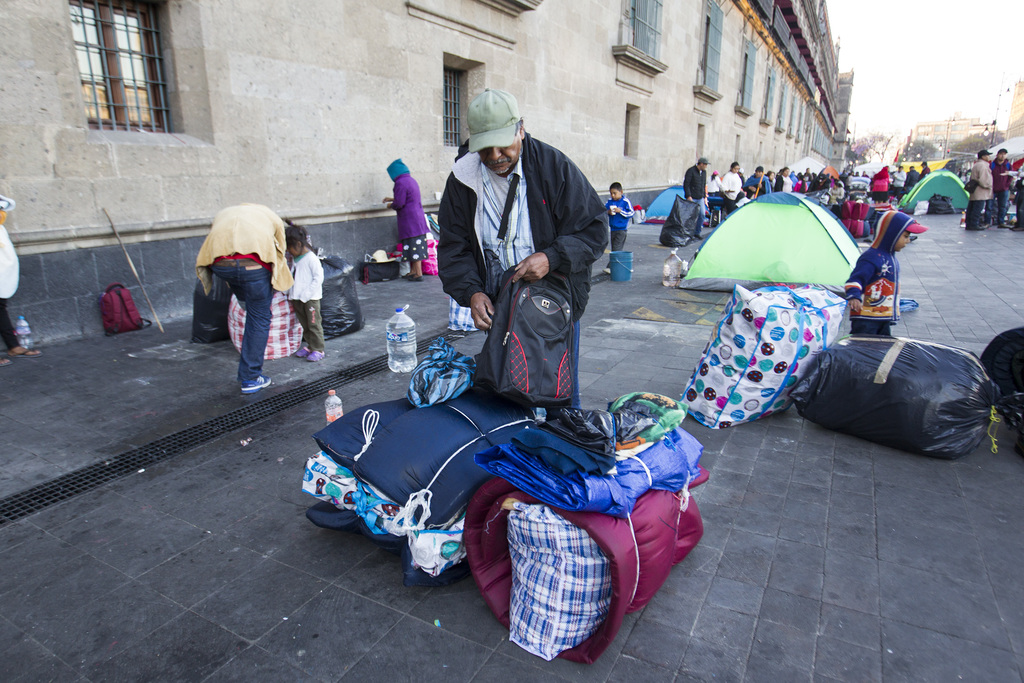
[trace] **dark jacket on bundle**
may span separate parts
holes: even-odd
[[[586,177],[564,153],[526,134],[523,141],[521,158],[526,184],[528,211],[535,252],[544,252],[548,259],[550,270],[560,272],[568,276],[573,293],[573,320],[579,320],[589,299],[591,266],[608,244],[609,232],[604,205]],[[479,163],[478,155],[472,154],[457,161],[447,181],[438,214],[441,233],[438,248],[439,275],[444,289],[459,305],[468,307],[473,294],[484,291],[485,267],[480,238],[475,224],[477,203],[476,192],[456,176],[461,163]]]
[[[695,164],[685,171],[683,187],[687,198],[697,202],[706,197],[707,176],[705,171],[699,170]]]

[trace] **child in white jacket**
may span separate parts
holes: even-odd
[[[308,234],[304,228],[290,223],[285,232],[287,251],[291,254],[294,283],[287,296],[296,315],[303,329],[303,341],[309,346],[304,346],[297,351],[295,355],[316,363],[325,357],[325,348],[321,314],[322,285],[324,279],[323,268],[317,255],[311,252]]]

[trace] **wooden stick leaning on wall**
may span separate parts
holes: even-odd
[[[102,208],[121,247],[131,269],[140,287],[158,328],[163,333],[164,329],[152,304],[135,266],[118,232],[114,223],[106,209]]]

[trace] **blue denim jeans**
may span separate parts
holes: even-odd
[[[271,304],[274,293],[271,283],[271,272],[264,268],[250,270],[243,266],[229,266],[213,265],[211,269],[213,273],[227,282],[236,298],[246,306],[246,318],[241,348],[241,354],[238,370],[238,382],[249,382],[258,379],[261,374],[271,321]]]
[[[891,328],[893,323],[887,320],[883,321],[877,321],[868,319],[856,318],[851,319],[851,334],[856,335],[870,335],[891,336]]]
[[[992,220],[993,224],[1000,225],[1006,223],[1006,217],[1009,201],[1009,189],[1002,191],[995,191],[993,198],[995,202],[995,211]]]

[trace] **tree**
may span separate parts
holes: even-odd
[[[990,143],[990,139],[977,133],[951,145],[950,149],[954,152],[965,152],[963,153],[977,152],[987,147]]]
[[[930,160],[940,158],[941,154],[937,145],[929,140],[920,138],[912,141],[903,152],[903,160],[908,161],[915,161]]]
[[[854,141],[852,148],[859,162],[876,161],[886,162],[891,159],[897,151],[898,144],[895,133],[874,132]]]

